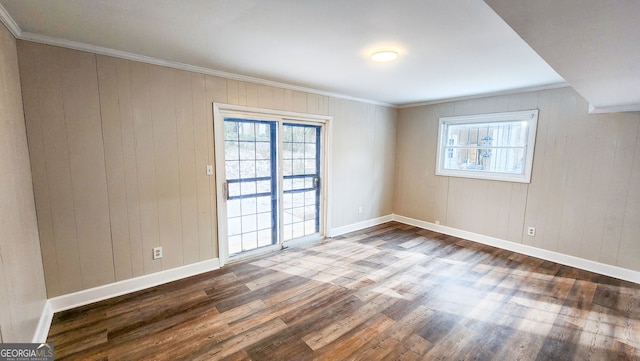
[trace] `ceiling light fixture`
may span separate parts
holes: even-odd
[[[372,52],[370,56],[371,59],[376,62],[389,62],[395,60],[398,56],[399,55],[397,50],[388,48],[385,48],[381,49],[377,49]]]

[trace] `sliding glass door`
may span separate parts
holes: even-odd
[[[282,248],[285,243],[309,238],[322,237],[323,211],[322,193],[323,159],[322,153],[323,123],[299,121],[271,115],[247,114],[235,112],[220,112],[215,126],[216,136],[215,150],[216,154],[216,182],[223,197],[218,196],[218,219],[221,260],[241,258],[245,253],[261,249]]]
[[[235,118],[224,118],[224,143],[226,186],[227,229],[229,253],[234,254],[277,243],[277,191],[278,187],[277,176],[276,122],[251,120]]]

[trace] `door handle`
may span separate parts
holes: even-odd
[[[225,181],[223,185],[225,194],[225,199],[228,200],[230,199],[229,187],[229,183]]]

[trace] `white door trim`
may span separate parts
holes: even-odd
[[[321,191],[321,224],[320,231],[322,235],[327,235],[330,228],[329,219],[330,200],[329,193],[331,186],[330,168],[329,166],[331,157],[330,152],[331,126],[333,117],[326,115],[310,114],[242,106],[219,103],[213,103],[213,129],[215,169],[215,189],[216,193],[218,253],[221,267],[229,261],[229,252],[227,240],[227,217],[225,183],[226,182],[225,161],[224,146],[224,116],[233,115],[250,119],[272,120],[277,121],[280,127],[283,122],[292,121],[323,126],[322,147],[321,157],[323,157],[321,173],[323,180]],[[279,159],[283,155],[279,154]]]

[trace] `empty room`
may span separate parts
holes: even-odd
[[[640,360],[640,2],[633,0],[588,1],[466,0],[337,1],[117,0],[0,0],[0,359],[111,360]]]

